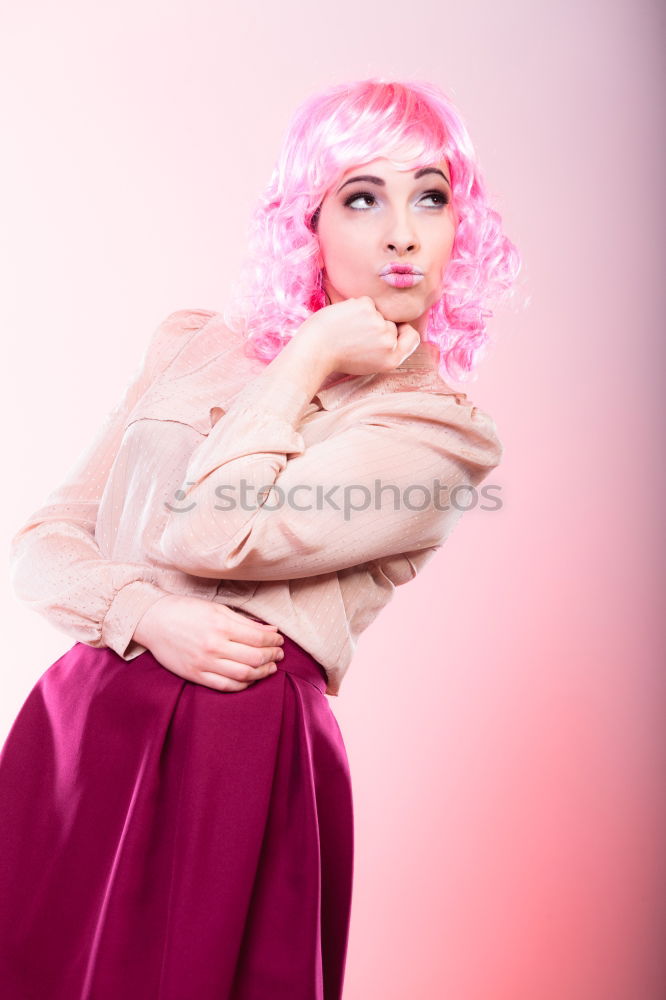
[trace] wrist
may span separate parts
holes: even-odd
[[[288,350],[297,359],[297,367],[302,371],[307,373],[308,382],[313,394],[317,391],[335,369],[335,361],[325,346],[323,337],[319,337],[316,327],[308,327],[307,322],[301,325],[283,350]]]
[[[335,360],[330,349],[328,338],[321,336],[318,326],[310,324],[307,319],[298,329],[284,349],[289,351],[298,358],[301,369],[310,373],[310,383],[314,385],[313,394],[317,391],[330,374],[336,370]]]
[[[147,609],[137,623],[131,638],[140,645],[145,646],[149,648],[152,641],[151,637],[154,629],[156,620],[155,615],[161,612],[154,612],[158,604],[161,604],[164,599],[174,595],[165,594],[147,608]]]

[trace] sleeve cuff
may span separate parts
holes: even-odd
[[[102,624],[101,640],[104,645],[118,654],[123,660],[130,661],[146,651],[146,647],[132,639],[134,631],[145,612],[162,597],[169,596],[168,592],[146,581],[133,581],[120,589],[113,599]]]

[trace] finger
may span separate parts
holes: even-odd
[[[227,640],[216,653],[221,658],[228,659],[257,668],[283,655],[282,645],[277,644],[265,647],[257,647],[237,642],[233,640]]]
[[[231,678],[208,671],[200,671],[195,680],[195,682],[219,691],[228,691],[230,692],[243,690],[249,686],[249,683],[242,683]]]
[[[414,327],[407,323],[399,324],[398,331],[398,339],[395,350],[397,354],[401,356],[401,364],[419,347],[421,340],[419,333]]]
[[[233,641],[241,642],[258,647],[275,645],[284,641],[282,636],[277,632],[277,626],[264,627],[261,623],[255,622],[240,615],[229,619],[225,617],[225,631]]]
[[[260,666],[255,667],[242,662],[224,658],[220,658],[215,664],[216,670],[209,673],[219,672],[218,675],[228,677],[233,680],[244,683],[251,683],[266,676],[276,668],[276,664],[274,660],[270,660]]]

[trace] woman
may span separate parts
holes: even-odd
[[[123,998],[270,1000],[332,1000],[342,995],[352,890],[353,825],[350,771],[340,730],[325,695],[337,696],[358,639],[400,585],[412,580],[449,534],[478,486],[499,463],[502,449],[493,420],[443,379],[468,377],[485,342],[484,304],[511,287],[520,261],[491,208],[464,124],[443,94],[432,85],[368,80],[334,87],[305,101],[292,120],[270,184],[254,214],[244,272],[226,312],[180,309],[161,322],[130,385],[84,457],[11,541],[15,594],[77,641],[37,682],[15,720],[0,757],[0,931],[2,996],[54,1000]]]

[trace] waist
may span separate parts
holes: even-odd
[[[324,694],[328,685],[328,678],[326,670],[318,660],[287,634],[281,631],[278,626],[278,630],[284,638],[283,650],[284,658],[278,661],[276,665],[280,669],[300,677],[317,687]],[[276,624],[267,621],[243,609],[230,606],[232,610],[236,611],[258,622],[265,624]]]

